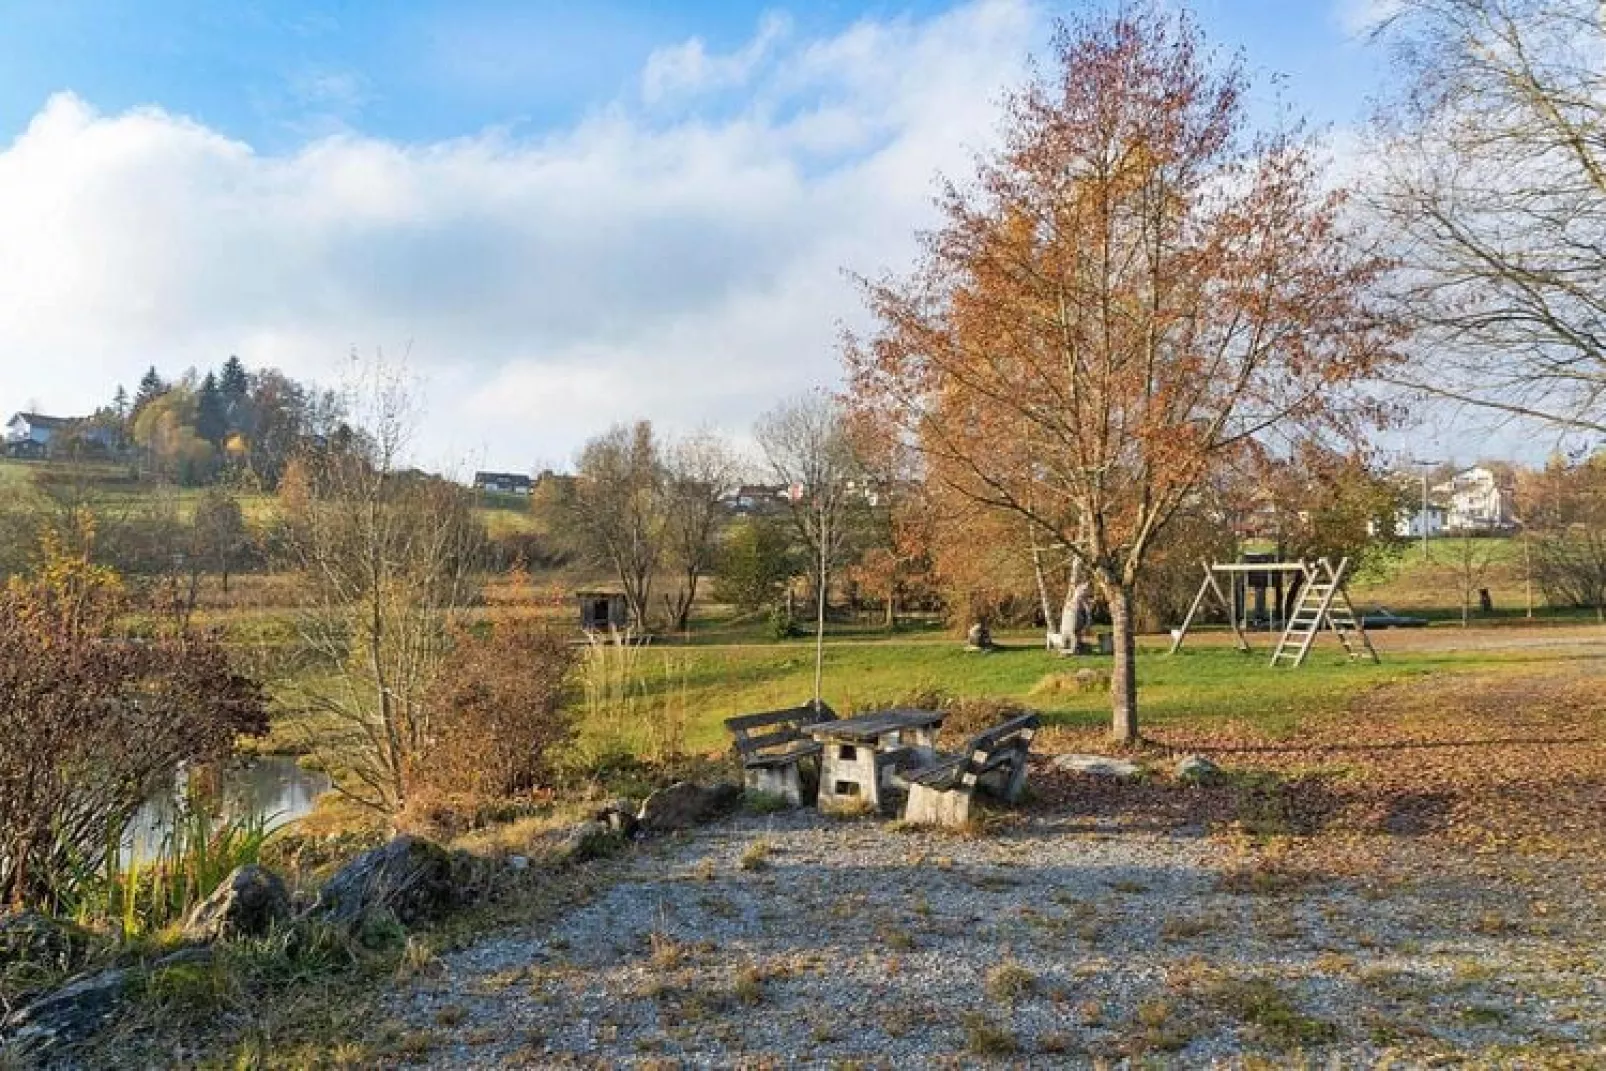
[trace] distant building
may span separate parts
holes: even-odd
[[[114,445],[114,434],[108,429],[95,426],[82,418],[64,418],[29,412],[16,412],[5,425],[5,453],[14,456],[42,456],[51,452],[52,447],[71,434],[80,435],[83,441],[108,450]]]
[[[729,511],[738,515],[750,515],[774,511],[786,503],[789,497],[787,488],[780,485],[742,485],[724,498],[724,504]]]
[[[473,486],[478,491],[502,494],[529,496],[533,489],[533,481],[529,476],[520,474],[489,472],[475,472]]]
[[[1490,468],[1479,466],[1456,473],[1451,479],[1432,487],[1433,498],[1443,505],[1445,516],[1443,526],[1445,531],[1450,533],[1507,531],[1515,527],[1514,490],[1511,484]]]
[[[590,633],[622,632],[630,626],[631,620],[628,602],[623,594],[611,591],[584,590],[576,593],[580,614],[580,624],[583,631]]]
[[[1431,538],[1441,535],[1446,529],[1447,511],[1443,506],[1430,502],[1425,510],[1419,504],[1411,507],[1403,508],[1398,512],[1395,523],[1395,535],[1412,539]]]

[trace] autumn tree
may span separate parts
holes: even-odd
[[[232,670],[226,649],[212,636],[165,628],[135,640],[122,631],[129,611],[137,609],[115,572],[92,561],[95,530],[92,515],[80,510],[62,526],[45,529],[38,568],[0,591],[0,748],[0,906],[69,910],[104,880],[108,852],[148,796],[166,786],[184,764],[216,761],[229,755],[238,736],[263,734],[268,725],[260,686]]]
[[[886,628],[896,629],[901,603],[933,588],[932,549],[935,507],[921,480],[918,455],[896,439],[874,435],[874,428],[856,432],[854,437],[864,491],[855,501],[849,517],[853,525],[854,559],[850,569],[850,579],[881,602]]]
[[[1139,733],[1132,598],[1156,540],[1227,453],[1291,421],[1331,427],[1346,410],[1334,404],[1347,385],[1373,371],[1389,342],[1363,298],[1383,266],[1348,249],[1339,223],[1342,197],[1326,190],[1309,144],[1296,132],[1254,133],[1247,126],[1242,65],[1214,61],[1190,18],[1143,5],[1057,27],[1051,64],[1006,102],[1001,148],[980,160],[973,181],[944,188],[942,227],[925,237],[923,258],[908,276],[865,285],[877,330],[845,347],[855,405],[870,419],[883,420],[921,450],[930,478],[981,505],[1019,518],[1044,543],[1063,547],[1083,562],[1110,609],[1115,641],[1112,695],[1114,737],[1130,743]]]
[[[1405,79],[1379,112],[1375,158],[1381,164],[1375,205],[1406,269],[1398,275],[1397,299],[1419,328],[1411,360],[1392,377],[1412,389],[1489,411],[1585,431],[1606,432],[1606,273],[1600,269],[1606,218],[1606,11],[1597,0],[1402,0],[1378,33]]]
[[[1404,541],[1395,533],[1399,516],[1413,504],[1408,490],[1375,469],[1367,457],[1359,452],[1334,450],[1320,442],[1301,441],[1284,454],[1270,457],[1257,452],[1243,477],[1265,491],[1275,514],[1275,527],[1271,534],[1282,557],[1307,559],[1328,558],[1335,563],[1347,556],[1356,567],[1376,558],[1385,558],[1400,549]]]
[[[132,439],[143,453],[148,469],[157,476],[184,484],[197,484],[210,477],[215,467],[216,452],[213,445],[198,435],[196,430],[197,398],[195,392],[180,386],[168,389],[138,407],[132,430]]]

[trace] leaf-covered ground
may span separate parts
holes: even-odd
[[[1290,835],[1324,855],[1404,853],[1419,843],[1491,855],[1505,854],[1597,861],[1606,857],[1606,676],[1592,658],[1534,668],[1512,665],[1474,674],[1438,674],[1382,687],[1351,701],[1347,709],[1306,718],[1295,731],[1271,736],[1244,722],[1167,724],[1148,733],[1152,764],[1162,765],[1166,754],[1202,753],[1233,773],[1219,786],[1192,789],[1156,779],[1135,787],[1053,774],[1037,782],[1046,796],[1068,807],[1175,825],[1236,822],[1251,835]],[[1102,743],[1093,732],[1055,732],[1050,737],[1055,750],[1095,749]]]

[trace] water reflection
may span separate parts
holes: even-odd
[[[263,756],[229,764],[219,772],[208,772],[202,776],[209,782],[204,787],[217,794],[224,818],[262,817],[272,830],[309,814],[318,795],[332,787],[327,773],[303,769],[293,757]],[[184,775],[179,776],[171,793],[158,795],[147,802],[124,833],[124,857],[132,850],[141,859],[149,859],[158,852],[165,836],[171,831],[184,795]]]

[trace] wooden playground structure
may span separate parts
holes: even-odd
[[[1350,600],[1345,584],[1350,559],[1342,558],[1336,567],[1325,557],[1315,561],[1210,563],[1202,562],[1203,581],[1180,628],[1174,630],[1170,653],[1178,652],[1207,597],[1213,595],[1225,613],[1238,648],[1246,654],[1252,651],[1241,624],[1248,590],[1256,590],[1262,608],[1267,587],[1275,587],[1277,609],[1270,619],[1273,623],[1282,612],[1284,576],[1299,585],[1292,611],[1288,613],[1269,664],[1298,666],[1303,665],[1317,637],[1325,629],[1334,633],[1352,660],[1380,661]],[[1232,594],[1230,598],[1217,577],[1227,578]]]

